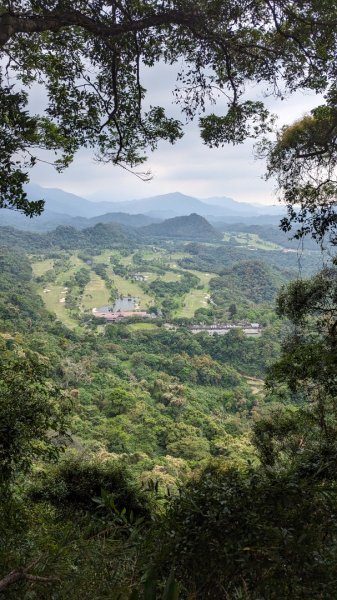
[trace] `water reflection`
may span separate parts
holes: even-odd
[[[100,312],[120,312],[137,310],[139,307],[139,298],[132,296],[121,296],[116,299],[115,303],[112,305],[100,307]]]

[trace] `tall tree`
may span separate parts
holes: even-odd
[[[75,0],[1,0],[0,7],[1,92],[0,97],[1,122],[0,129],[0,206],[17,209],[30,216],[41,213],[44,203],[29,204],[22,185],[28,181],[28,169],[36,163],[38,147],[56,152],[55,167],[61,170],[68,165],[80,146],[92,147],[100,160],[132,168],[142,165],[148,151],[155,149],[159,140],[175,141],[182,136],[182,123],[167,116],[162,106],[143,107],[146,91],[142,83],[142,70],[164,61],[169,64],[180,63],[175,94],[187,120],[198,116],[203,141],[210,146],[242,142],[248,137],[254,138],[270,128],[269,114],[263,103],[243,96],[248,83],[261,83],[267,91],[279,97],[303,88],[326,92],[335,78],[337,6],[335,2],[308,0],[295,3],[291,0],[167,0]],[[35,83],[45,88],[46,108],[42,114],[30,114],[28,108],[29,86]],[[206,105],[221,98],[219,112],[205,115]]]
[[[295,223],[298,227],[296,237],[300,238],[310,233],[316,240],[322,241],[326,238],[335,245],[337,244],[337,218],[336,209],[337,187],[337,90],[336,86],[332,86],[327,95],[325,105],[321,105],[299,120],[289,126],[284,127],[279,133],[275,143],[267,142],[268,160],[268,177],[276,176],[281,197],[286,203],[288,211],[288,216],[282,220],[281,225],[284,231],[289,231]],[[337,64],[333,63],[335,70]]]
[[[0,346],[0,492],[6,491],[18,472],[28,471],[34,459],[41,456],[57,456],[60,446],[60,439],[57,434],[66,435],[67,418],[70,408],[70,401],[48,378],[48,359],[42,356],[19,347],[11,340],[12,349],[7,349],[5,341],[1,339]]]

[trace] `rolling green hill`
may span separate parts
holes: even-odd
[[[0,228],[0,244],[7,247],[17,247],[31,251],[59,249],[67,250],[78,249],[82,249],[101,250],[107,248],[122,247],[126,246],[131,247],[136,242],[139,237],[136,231],[116,223],[99,223],[93,227],[79,230],[69,226],[59,226],[53,231],[46,233],[36,233],[24,231],[19,231],[10,227],[4,227]]]
[[[143,235],[149,238],[153,237],[157,238],[158,237],[164,239],[168,238],[179,239],[195,240],[212,241],[221,240],[222,236],[215,229],[205,218],[193,213],[187,216],[175,217],[171,219],[168,219],[161,223],[148,225],[140,229]]]

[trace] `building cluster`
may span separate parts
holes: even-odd
[[[95,318],[103,318],[107,321],[111,322],[115,322],[123,319],[127,319],[135,317],[148,318],[152,318],[151,314],[144,311],[135,310],[127,311],[121,311],[121,310],[113,312],[112,310],[108,309],[101,309],[93,308],[92,312]]]
[[[230,323],[228,324],[199,325],[191,325],[190,329],[192,333],[200,333],[202,332],[207,333],[210,335],[224,335],[232,330],[239,329],[243,331],[246,335],[250,335],[254,336],[261,334],[262,328],[259,323]]]

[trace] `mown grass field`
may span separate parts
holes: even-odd
[[[125,296],[129,295],[137,297],[139,300],[140,310],[145,309],[154,304],[154,299],[151,295],[147,294],[137,282],[133,282],[115,274],[113,274],[112,277],[113,282],[118,291],[120,295]]]
[[[120,255],[120,263],[125,266],[128,266],[133,264],[133,259],[134,253],[128,254],[130,255],[124,256]]]
[[[156,247],[152,247],[154,248],[149,248],[140,250],[139,253],[143,260],[148,261],[157,261],[165,259],[167,255],[167,251]]]
[[[170,271],[166,271],[165,274],[159,274],[151,272],[147,272],[139,271],[139,273],[145,277],[146,284],[147,283],[151,283],[157,279],[159,279],[166,282],[170,282],[179,281],[181,277],[181,274],[177,272]]]
[[[110,257],[114,256],[122,261],[129,261],[130,265],[132,261],[132,253],[126,257],[121,257],[120,252],[107,250],[93,257],[93,261],[97,263],[103,263],[107,265],[107,272],[118,292],[120,296],[125,296],[129,295],[137,297],[139,300],[140,309],[145,309],[153,304],[154,299],[144,291],[138,283],[129,280],[118,275],[113,272],[113,265],[110,261]],[[98,276],[91,270],[91,280],[85,289],[82,301],[82,307],[86,310],[103,306],[109,304],[110,293],[105,284],[104,280]],[[89,268],[91,265],[84,265]]]
[[[60,276],[62,279],[62,281],[66,281],[69,277],[70,276],[74,274],[78,269],[83,267],[84,263],[78,258],[77,254],[73,254],[70,259],[71,267],[64,273],[64,277]]]
[[[64,301],[67,289],[65,290],[67,280],[83,265],[82,261],[75,254],[71,256],[69,268],[59,274],[55,282],[50,282],[42,286],[38,286],[38,291],[41,296],[48,311],[55,314],[58,319],[65,325],[71,329],[78,327],[78,322],[70,315],[69,311],[65,306]],[[37,261],[32,263],[33,273],[37,276],[41,275],[41,264],[43,269],[45,267],[44,273],[52,268],[54,261],[47,260],[43,261]],[[48,262],[48,268],[46,268]]]
[[[168,263],[168,265],[172,268],[179,268],[179,266],[177,263],[178,260],[185,258],[191,255],[187,254],[189,253],[177,252],[167,253]]]
[[[109,265],[110,263],[110,257],[114,256],[118,256],[119,258],[119,253],[116,251],[104,250],[101,254],[93,256],[92,259],[95,263],[103,263]]]
[[[128,329],[132,331],[152,331],[158,329],[158,326],[152,323],[133,323],[128,325]]]
[[[187,272],[192,273],[197,276],[200,280],[200,285],[204,285],[202,289],[193,289],[187,294],[182,298],[181,307],[176,311],[175,316],[178,317],[184,317],[189,318],[193,317],[196,310],[200,308],[204,308],[207,307],[208,303],[207,301],[209,297],[209,282],[214,276],[214,274],[192,270]]]
[[[167,271],[164,275],[159,275],[159,277],[162,281],[169,282],[179,281],[181,278],[181,273],[171,271]]]
[[[91,279],[85,288],[82,298],[81,305],[82,310],[88,310],[109,304],[110,293],[105,284],[105,281],[95,273],[92,270],[90,274]]]
[[[34,276],[38,277],[44,275],[47,271],[52,269],[54,265],[54,260],[52,259],[45,259],[45,260],[33,262],[31,264]]]
[[[278,250],[282,249],[280,245],[261,239],[257,234],[232,232],[225,232],[223,240],[228,241],[232,238],[234,238],[238,245],[249,246],[261,250]]]
[[[77,253],[73,253],[69,261],[69,267],[57,276],[56,280],[45,286],[40,286],[39,292],[43,299],[47,309],[56,314],[59,319],[68,327],[75,328],[78,324],[64,304],[66,283],[71,276],[75,274],[77,270],[84,267],[90,270],[90,281],[87,285],[82,296],[78,302],[79,312],[88,311],[109,304],[110,292],[106,286],[105,281],[94,272],[89,265],[78,258]],[[143,271],[136,271],[145,276],[145,285],[157,279],[169,282],[179,281],[184,271],[195,274],[199,279],[203,289],[193,289],[182,297],[177,298],[181,307],[174,314],[178,317],[193,317],[196,309],[207,306],[209,290],[209,280],[215,275],[198,271],[189,271],[182,269],[177,269],[176,261],[186,256],[183,252],[173,253],[163,250],[146,249],[141,251],[142,256],[147,260],[156,264],[160,261],[163,268],[168,267],[164,274],[160,274]],[[114,257],[125,265],[132,264],[133,252],[123,258],[117,250],[107,250],[91,259],[97,263],[103,263],[107,265],[108,274],[117,290],[119,295],[124,296],[130,295],[138,298],[140,310],[146,310],[150,307],[157,304],[153,295],[144,290],[140,282],[133,281],[114,273],[110,258]],[[48,259],[44,261],[36,261],[32,265],[35,276],[39,276],[53,267],[53,261]],[[137,324],[136,329],[148,329],[154,326],[149,323]],[[44,289],[50,290],[45,293]]]
[[[78,326],[78,322],[73,318],[71,316],[68,309],[67,309],[62,301],[65,297],[66,292],[63,285],[54,285],[50,287],[49,286],[50,292],[44,294],[43,299],[46,307],[50,312],[55,314],[60,321],[70,329],[76,329]]]
[[[100,254],[93,257],[93,260],[97,263],[103,263],[107,265],[113,264],[110,259],[114,260],[115,259],[123,265],[127,266],[131,265],[133,261],[133,257],[134,253],[133,252],[126,256],[124,256],[117,250],[108,250],[110,249],[104,251]]]

